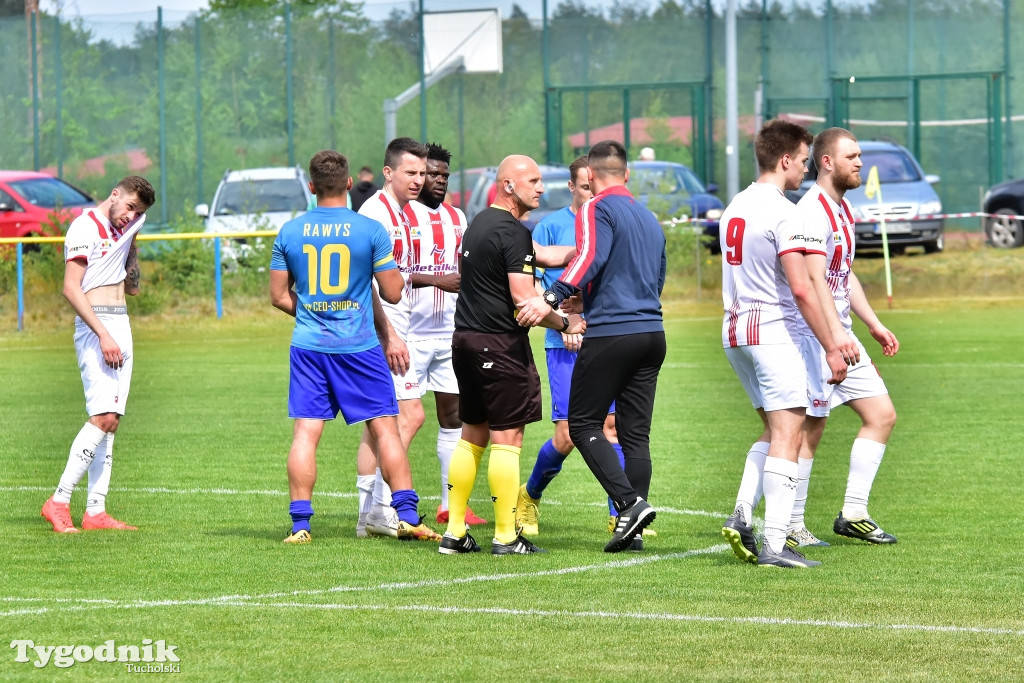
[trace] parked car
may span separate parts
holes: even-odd
[[[714,253],[718,251],[719,220],[725,207],[715,194],[719,188],[714,183],[706,186],[690,168],[682,164],[664,161],[637,161],[629,163],[630,177],[627,186],[635,197],[657,213],[676,217],[684,215],[705,221],[703,233],[709,238],[708,245]]]
[[[449,181],[449,192],[453,205],[462,209],[466,215],[467,221],[471,222],[474,217],[494,200],[497,171],[497,167],[478,167],[452,172]],[[568,189],[569,171],[568,167],[552,165],[540,165],[545,191],[541,198],[539,207],[530,212],[523,222],[531,229],[545,216],[570,204],[573,199]],[[465,190],[461,184],[465,177]]]
[[[82,213],[83,208],[97,204],[91,196],[64,181],[46,174],[32,171],[0,171],[0,237],[56,236],[60,233],[54,228],[57,222],[68,223]],[[26,245],[27,250],[40,245]]]
[[[941,181],[937,175],[927,175],[909,150],[895,143],[880,141],[859,141],[863,166],[861,171],[862,183],[860,187],[846,192],[845,197],[850,202],[856,224],[856,244],[858,248],[875,249],[883,247],[879,218],[885,217],[888,244],[891,252],[900,254],[909,246],[922,246],[926,253],[941,252],[944,247],[944,219],[936,216],[942,213],[941,201],[933,186]],[[869,200],[864,191],[871,166],[877,166],[883,203],[879,204],[877,197]],[[812,161],[800,190],[786,193],[795,203],[814,184],[818,172]]]
[[[277,231],[289,220],[315,206],[315,197],[309,190],[307,173],[300,167],[271,167],[226,171],[216,191],[211,205],[200,204],[195,207],[195,213],[206,220],[205,232],[251,232],[267,230]],[[227,243],[223,246],[225,258],[233,259],[248,252],[244,247],[240,248],[234,244]],[[245,239],[235,238],[236,245],[245,245]]]
[[[988,242],[997,248],[1011,248],[1024,246],[1024,220],[1012,217],[1024,215],[1024,178],[999,183],[988,190],[983,199],[983,212],[998,215],[986,218],[985,229]]]

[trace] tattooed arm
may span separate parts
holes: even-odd
[[[133,296],[139,294],[141,273],[137,250],[137,246],[133,238],[133,242],[129,250],[126,262],[126,276],[124,282],[125,294]]]

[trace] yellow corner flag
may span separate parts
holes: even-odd
[[[878,193],[880,189],[880,185],[877,166],[872,166],[869,172],[867,181],[865,187],[865,194],[868,199],[873,199],[876,193]]]

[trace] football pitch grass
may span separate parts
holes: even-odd
[[[31,640],[39,646],[143,645],[144,638],[175,646],[180,678],[203,680],[668,680],[983,680],[1024,678],[1024,613],[1021,515],[1024,475],[1021,450],[1024,300],[903,301],[896,311],[878,310],[902,343],[896,359],[883,358],[862,327],[858,330],[887,382],[900,417],[873,490],[870,512],[900,543],[877,547],[833,535],[830,525],[841,506],[856,418],[846,407],[835,411],[820,447],[807,508],[808,527],[832,547],[808,550],[824,566],[805,571],[764,570],[735,560],[719,533],[733,504],[745,453],[760,427],[720,348],[720,314],[715,304],[676,306],[667,318],[668,356],[660,380],[652,438],[654,473],[650,499],[659,513],[643,553],[605,554],[607,510],[602,490],[577,454],[570,457],[542,501],[540,556],[441,556],[433,543],[356,538],[355,452],[361,428],[330,424],[321,443],[312,545],[281,544],[289,528],[285,460],[292,432],[286,412],[288,318],[276,312],[224,319],[139,318],[134,322],[137,360],[128,411],[117,437],[109,512],[141,530],[56,535],[38,513],[65,465],[69,444],[86,416],[69,330],[0,334],[2,437],[0,444],[0,633],[0,679],[105,679],[129,674],[126,664],[91,661],[64,668],[17,661],[13,640]],[[439,493],[432,400],[426,399],[427,422],[410,451],[422,511],[432,523]],[[527,427],[520,469],[524,481],[551,425],[547,421]],[[485,458],[470,505],[492,521]],[[84,483],[71,504],[76,521],[84,508]],[[472,531],[487,550],[493,527]]]

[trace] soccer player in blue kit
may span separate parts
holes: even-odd
[[[285,543],[309,543],[311,539],[309,519],[314,515],[311,499],[316,477],[316,450],[326,422],[341,413],[347,424],[365,422],[379,445],[382,475],[392,489],[392,504],[399,517],[398,538],[404,540],[438,536],[422,523],[408,459],[400,441],[396,418],[398,408],[391,375],[374,327],[374,305],[371,279],[376,280],[381,298],[392,303],[398,302],[405,284],[393,258],[390,236],[381,224],[346,208],[351,181],[347,158],[333,150],[317,152],[310,162],[310,189],[317,197],[317,208],[284,224],[276,238],[272,252],[270,282],[271,304],[296,319],[290,350],[289,416],[295,420],[293,441],[287,463],[291,503],[289,509],[293,524]]]

